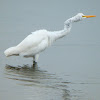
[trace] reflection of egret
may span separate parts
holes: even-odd
[[[39,70],[39,68],[37,67],[32,67],[34,66],[31,67],[27,65],[20,66],[14,67],[15,66],[6,65],[5,69],[6,67],[6,71],[7,73],[5,74],[11,77],[7,77],[10,79],[22,81],[29,82],[31,82],[36,83],[34,82],[38,83],[42,83],[42,79],[50,79],[48,78],[53,79],[52,75],[47,73],[47,72],[43,70]]]
[[[7,79],[12,79],[10,80],[18,81],[20,84],[19,85],[27,86],[36,87],[48,90],[51,89],[49,90],[53,90],[52,92],[53,94],[53,91],[57,91],[57,93],[60,93],[61,91],[62,97],[63,99],[65,100],[67,100],[63,98],[70,98],[70,92],[71,91],[67,90],[67,81],[66,84],[63,80],[63,79],[56,77],[56,75],[54,74],[50,74],[46,71],[42,70],[38,67],[33,67],[33,66],[31,67],[27,65],[22,66],[18,66],[14,67],[15,66],[6,65],[5,68],[5,72],[6,70],[5,74]]]
[[[51,32],[46,30],[39,30],[35,32],[32,32],[32,34],[28,35],[23,41],[16,46],[9,48],[4,52],[6,56],[21,55],[25,57],[33,57],[33,62],[37,62],[38,61],[39,53],[43,51],[55,41],[60,38],[64,37],[66,34],[70,32],[71,26],[73,22],[77,22],[82,20],[83,19],[91,17],[96,17],[94,16],[86,16],[81,13],[80,13],[75,16],[71,18],[66,21],[65,21],[64,25],[64,29],[63,30]]]

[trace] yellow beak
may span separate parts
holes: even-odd
[[[95,15],[83,15],[85,16],[81,16],[84,17],[88,18],[95,17],[97,16]]]

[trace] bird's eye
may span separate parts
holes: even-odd
[[[83,15],[82,17],[87,17]]]

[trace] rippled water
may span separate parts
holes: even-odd
[[[10,79],[11,83],[13,81],[15,81],[17,87],[18,85],[19,89],[14,89],[14,87],[10,88],[10,89],[14,90],[14,93],[10,92],[11,93],[6,92],[9,94],[7,98],[6,96],[5,99],[10,98],[8,99],[12,99],[11,95],[16,97],[14,97],[15,100],[19,99],[34,100],[32,99],[39,100],[59,100],[63,99],[66,100],[70,100],[70,92],[67,88],[67,84],[69,84],[69,82],[64,82],[61,78],[57,78],[55,74],[50,74],[46,71],[45,70],[41,70],[36,64],[35,68],[34,66],[31,66],[31,67],[27,65],[14,67],[15,66],[6,65],[5,68],[5,77],[6,79]],[[17,88],[16,86],[15,88]],[[20,88],[21,86],[21,90]],[[9,87],[8,88],[9,90]]]
[[[44,1],[36,0],[38,1],[30,0],[18,0],[14,1],[12,0],[8,1],[6,0],[2,0],[0,3],[0,100],[99,100],[100,98],[100,61],[100,40],[99,19],[100,13],[96,11],[100,8],[99,4],[100,4],[98,0],[92,1],[88,0],[80,1],[76,0],[75,2],[71,0],[70,1],[64,0],[48,0],[42,0]],[[98,16],[92,19],[88,19],[81,22],[73,25],[72,30],[70,34],[64,38],[56,42],[55,44],[40,55],[39,61],[34,67],[32,64],[32,59],[30,58],[26,59],[22,57],[14,57],[6,58],[3,52],[7,48],[18,44],[22,40],[29,34],[33,31],[44,28],[51,31],[55,30],[59,30],[63,28],[63,22],[68,18],[74,15],[79,12],[82,12],[88,14],[94,14]]]
[[[20,64],[24,62],[22,62],[24,58],[21,58],[21,63],[20,62],[20,57],[16,58],[14,56],[12,60],[12,58],[7,59],[9,63],[9,59],[11,60],[12,65],[3,64],[1,64],[6,66],[1,66],[0,77],[1,75],[0,81],[1,79],[0,92],[0,96],[2,99],[3,100],[7,99],[10,100],[16,100],[20,99],[29,100],[80,100],[78,99],[82,100],[86,99],[86,100],[94,98],[99,98],[100,75],[98,66],[94,66],[97,64],[99,65],[99,61],[94,61],[95,59],[96,58],[100,56],[96,54],[99,52],[100,48],[99,46],[74,46],[53,46],[50,50],[51,52],[54,48],[54,51],[58,49],[59,49],[59,52],[54,52],[56,53],[52,55],[52,54],[48,56],[48,62],[45,62],[44,63],[43,59],[46,60],[46,55],[41,55],[44,58],[40,58],[40,62],[37,64],[33,66],[28,64],[26,65]],[[67,54],[59,54],[60,50],[64,51],[62,50],[66,49],[68,53]],[[87,54],[85,56],[81,53],[85,50],[87,50]],[[69,56],[72,52],[74,54],[73,58],[69,58]],[[16,65],[16,67],[14,63],[18,61],[20,65]],[[74,50],[75,52],[75,49],[79,51],[77,53],[72,51]],[[57,59],[56,57],[58,56],[55,55],[59,55],[61,57]],[[68,56],[68,58],[66,57],[63,59],[64,56]],[[84,59],[81,62],[80,58]],[[53,56],[52,60],[50,57],[50,56]],[[25,59],[27,61],[32,59]],[[94,58],[89,57],[91,56],[94,56]],[[80,50],[80,54],[79,56],[78,54]],[[48,52],[47,50],[44,54]],[[97,53],[93,54],[95,50],[95,52]],[[63,60],[62,60],[61,60],[62,57]],[[77,54],[78,56],[76,57]],[[91,49],[91,53],[90,51]],[[55,58],[55,62],[54,60]],[[72,60],[72,64],[71,62]]]

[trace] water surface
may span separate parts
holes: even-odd
[[[100,13],[96,11],[98,11],[100,2],[97,0],[93,1],[87,0],[81,1],[77,0],[75,1],[69,0],[71,1],[63,0],[42,0],[44,1],[36,0],[38,1],[32,0],[19,0],[15,1],[11,0],[10,1],[4,0],[0,2],[0,100],[99,100],[100,96],[100,58],[100,40],[99,19]],[[73,24],[72,30],[70,34],[64,38],[63,38],[55,43],[53,45],[40,55],[39,61],[36,66],[32,66],[32,59],[30,58],[26,59],[22,57],[14,57],[6,58],[3,53],[6,48],[16,45],[21,41],[29,34],[33,31],[40,29],[46,29],[52,31],[60,30],[63,28],[63,24],[66,19],[80,12],[87,14],[94,14],[98,17],[85,20],[81,22]]]

